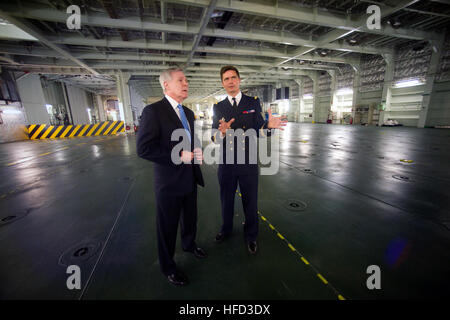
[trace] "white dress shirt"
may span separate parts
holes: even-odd
[[[239,93],[235,96],[236,100],[236,103],[238,106],[242,97],[242,93],[240,90]],[[229,101],[232,106],[233,106],[234,103],[233,98],[232,96],[228,95],[227,96]]]
[[[165,97],[169,102],[173,108],[181,122],[181,118],[178,107],[179,104],[182,105],[182,103],[178,103],[176,100],[171,97],[167,95],[165,95]],[[190,129],[191,131],[190,125],[188,120],[189,131]]]

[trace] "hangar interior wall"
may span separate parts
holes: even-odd
[[[325,72],[318,72],[317,93],[314,97],[314,83],[310,77],[303,77],[301,87],[302,94],[299,101],[294,101],[297,97],[292,97],[291,105],[300,112],[295,111],[295,121],[304,122],[311,122],[311,114],[317,123],[325,123],[332,115],[334,118],[337,104],[351,102],[352,96],[340,97],[336,93],[343,89],[354,89],[352,116],[354,123],[382,124],[386,119],[393,119],[405,126],[419,127],[419,120],[425,103],[423,97],[427,95],[425,84],[408,87],[397,87],[397,82],[412,80],[418,80],[424,82],[430,79],[430,67],[433,49],[430,43],[425,42],[403,47],[395,52],[393,59],[392,82],[384,79],[390,70],[384,58],[380,56],[368,55],[363,55],[360,61],[358,78],[354,69],[348,65],[342,66],[336,74],[335,84],[329,73]],[[438,71],[433,82],[428,114],[426,116],[425,127],[444,126],[450,126],[450,39],[448,36],[445,41],[438,67]],[[332,123],[340,123],[334,119]],[[291,87],[296,88],[295,83]],[[384,97],[382,91],[386,92]]]
[[[11,78],[15,85],[19,96],[17,101],[13,102],[0,100],[0,143],[28,139],[26,132],[26,126],[34,124],[60,125],[64,124],[64,115],[68,114],[68,122],[75,125],[82,124],[88,124],[106,120],[106,116],[104,108],[104,103],[105,97],[100,95],[94,94],[81,88],[58,81],[49,81],[36,74],[11,73]],[[136,104],[143,108],[143,98],[136,93]]]
[[[46,107],[46,103],[44,94],[39,74],[31,74],[23,77],[16,81],[17,88],[20,96],[21,102],[25,109],[28,124],[50,124],[50,119]]]

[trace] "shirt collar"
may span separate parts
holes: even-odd
[[[179,103],[174,99],[171,97],[167,95],[165,95],[165,97],[169,102],[174,109],[177,110],[178,105],[182,103]]]
[[[237,105],[239,105],[240,101],[242,97],[242,93],[240,90],[239,93],[235,96]],[[227,95],[229,101],[232,106],[233,104],[233,99],[232,99],[233,97],[229,95]]]

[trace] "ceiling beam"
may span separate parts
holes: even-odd
[[[187,62],[186,60],[185,66],[189,67],[191,63],[194,55],[197,49],[201,39],[213,12],[215,8],[216,4],[218,0],[211,0],[209,6],[205,9],[203,10],[203,14],[200,25],[200,28],[198,32],[195,36],[194,42],[192,46],[192,48],[188,55]]]
[[[367,18],[368,17],[364,15],[360,17],[355,25],[356,27],[350,30],[345,29],[343,30],[339,29],[335,29],[321,36],[316,40],[318,44],[317,47],[320,48],[325,48],[332,43],[339,44],[334,42],[355,32],[356,31],[363,31],[367,29],[366,22]],[[419,0],[402,0],[394,7],[383,7],[380,18],[382,19],[418,1]],[[302,55],[308,53],[313,49],[309,48],[299,48],[296,53],[289,58],[277,64],[277,66],[281,65],[291,60],[301,58]],[[389,28],[394,29],[389,26]],[[393,33],[391,32],[389,36]],[[394,52],[392,50],[391,54]]]
[[[117,20],[120,19],[118,15],[114,6],[114,3],[110,0],[101,0],[100,2],[107,12],[110,18]],[[118,31],[123,41],[128,41],[127,31],[119,29]],[[142,13],[139,14],[142,16]]]
[[[281,32],[252,29],[248,31],[243,31],[236,28],[228,28],[225,30],[210,28],[206,27],[203,33],[204,36],[238,39],[286,44],[295,46],[318,47],[342,51],[347,51],[374,54],[380,54],[389,53],[390,49],[386,48],[355,46],[334,43],[324,44],[320,42],[300,37],[289,32],[279,31]],[[159,22],[140,22],[138,17],[130,17],[118,19],[113,19],[105,15],[97,14],[86,15],[85,13],[81,18],[81,24],[114,28],[164,32],[169,32],[193,35],[197,35],[201,26],[178,22],[173,22],[169,24],[163,24]],[[18,17],[65,23],[68,15],[61,11],[29,5],[26,9],[9,5],[5,6],[10,14]],[[191,44],[191,51],[194,44]]]
[[[277,2],[276,6],[269,4],[228,0],[219,0],[215,9],[225,11],[236,12],[244,14],[262,16],[274,19],[289,21],[298,23],[328,27],[342,30],[363,32],[409,39],[420,40],[429,39],[431,33],[405,28],[393,29],[384,27],[379,30],[371,30],[366,27],[367,14],[363,14],[359,16],[322,10],[316,7],[309,8],[305,7],[301,8],[290,4]],[[402,0],[394,7],[383,6],[381,9],[383,16],[388,16],[420,0]],[[201,6],[206,6],[207,1],[197,0],[170,0],[173,2],[186,5]],[[364,24],[360,23],[364,20]]]
[[[198,47],[197,51],[201,51],[211,53],[218,53],[231,56],[227,56],[223,59],[238,60],[246,60],[242,58],[236,58],[235,55],[240,55],[256,57],[266,57],[284,59],[289,58],[293,53],[282,52],[277,50],[265,48],[238,48],[218,46],[214,47]],[[76,58],[83,59],[101,59],[124,60],[132,60],[151,61],[155,56],[158,61],[158,55],[152,54],[131,52],[127,53],[103,53],[96,50],[86,51],[75,50],[71,51]],[[62,57],[59,53],[37,46],[24,48],[23,46],[3,45],[0,48],[0,53],[31,56]],[[301,60],[318,61],[345,64],[351,63],[354,61],[348,58],[328,56],[319,56],[311,54],[303,54]],[[165,45],[160,41],[155,43],[151,42],[152,49],[171,50],[175,48],[180,51],[188,50],[189,44],[185,45],[179,44],[178,48],[175,44]],[[119,40],[110,40],[114,46],[129,45],[128,48],[133,49],[133,45],[132,41],[127,43]],[[107,45],[108,41],[104,40],[97,42],[93,39],[87,43],[94,44],[98,47],[103,47],[99,44]],[[176,61],[178,58],[162,56],[167,61]],[[142,40],[142,45],[135,41],[134,44],[140,47],[146,45]],[[73,42],[81,43],[84,38],[79,38]],[[210,59],[221,59],[221,57],[215,57]],[[259,61],[255,57],[251,61]],[[70,40],[64,43],[69,44]],[[270,61],[266,59],[260,61]]]
[[[73,62],[95,75],[99,74],[98,72],[90,67],[80,60],[76,58],[66,50],[48,40],[44,35],[34,27],[25,21],[21,21],[21,20],[11,16],[0,9],[0,18],[4,19],[13,24],[24,31],[37,39],[46,46],[52,49]]]

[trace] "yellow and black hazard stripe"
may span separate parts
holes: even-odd
[[[35,140],[36,139],[43,139],[66,138],[88,136],[110,135],[114,135],[120,132],[125,132],[124,121],[106,121],[95,124],[77,125],[63,125],[57,126],[42,124],[33,124],[28,126],[28,133],[29,139]]]
[[[300,251],[295,248],[276,228],[266,217],[262,215],[262,214],[258,209],[257,213],[261,219],[265,222],[278,238],[285,242],[291,251],[295,253],[299,256],[301,261],[312,270],[316,274],[317,278],[321,280],[324,284],[330,287],[334,292],[339,300],[346,300],[346,298],[338,292],[336,288],[318,271],[316,267],[309,262],[300,252]],[[241,198],[243,194],[237,190],[236,191]]]

